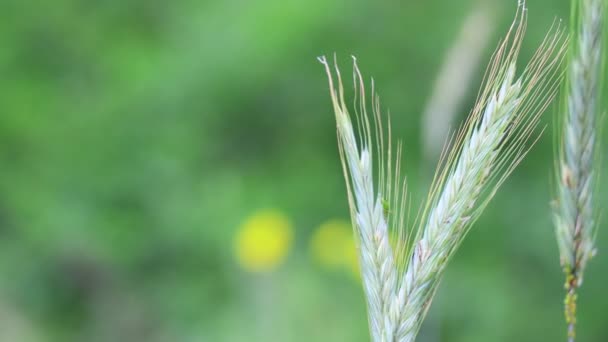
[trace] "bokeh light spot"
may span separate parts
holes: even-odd
[[[355,243],[351,224],[347,221],[338,219],[332,219],[321,224],[315,231],[312,237],[310,247],[313,258],[322,266],[332,269],[346,269],[358,274],[358,263]]]
[[[236,260],[241,267],[246,270],[252,272],[268,272],[277,268],[285,259],[291,246],[293,238],[293,230],[292,225],[287,216],[277,210],[266,210],[255,213],[245,220],[239,229],[235,237],[234,243]]]

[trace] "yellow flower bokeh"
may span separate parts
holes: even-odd
[[[234,244],[235,257],[240,266],[244,269],[251,272],[268,272],[277,268],[285,259],[291,246],[293,238],[293,230],[291,222],[284,214],[277,210],[265,210],[257,213],[246,219],[240,227],[235,237]]]
[[[313,257],[319,264],[332,269],[346,269],[356,274],[359,272],[357,252],[351,224],[347,221],[343,220],[334,219],[322,223],[314,232],[312,237],[310,246]]]

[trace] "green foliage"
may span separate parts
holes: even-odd
[[[307,245],[317,226],[331,218],[349,217],[337,158],[334,125],[328,104],[325,76],[314,57],[322,54],[357,55],[367,73],[375,76],[385,105],[391,109],[393,134],[404,139],[405,170],[412,193],[423,193],[430,180],[419,154],[420,115],[440,63],[472,2],[439,0],[388,2],[350,1],[164,1],[5,0],[0,5],[0,299],[0,341],[368,341],[367,326],[360,284],[348,273],[327,270],[313,262]],[[431,338],[436,330],[444,341],[540,341],[561,339],[561,277],[548,209],[551,140],[547,134],[505,185],[451,264],[420,339]],[[237,267],[232,250],[234,235],[247,216],[266,208],[277,208],[288,215],[294,224],[294,245],[283,265],[270,274],[249,274]],[[590,342],[608,339],[602,314],[608,306],[603,287],[608,259],[600,253],[585,273],[589,279],[579,297],[579,328]],[[540,16],[529,23],[529,34],[522,55],[529,56],[555,16],[568,19],[568,1],[530,1],[530,11]],[[512,3],[495,6],[501,27],[506,28],[512,17]],[[461,111],[464,116],[476,97],[473,90]],[[598,234],[597,249],[606,250],[606,234]],[[603,202],[607,193],[603,186],[597,194]]]

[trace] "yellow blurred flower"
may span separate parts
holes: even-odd
[[[313,234],[310,247],[314,259],[322,265],[329,268],[336,269],[345,268],[358,274],[358,260],[352,227],[348,221],[334,219],[325,222],[320,225]]]
[[[360,274],[359,259],[356,245],[354,239],[354,238],[351,234],[351,238],[349,244],[350,248],[347,248],[347,254],[346,258],[347,262],[347,267],[352,274],[359,278]]]
[[[234,242],[235,257],[240,266],[244,269],[251,272],[265,272],[272,271],[284,261],[291,246],[293,238],[293,230],[292,225],[288,218],[282,213],[276,210],[265,210],[257,213],[246,219],[238,230]]]

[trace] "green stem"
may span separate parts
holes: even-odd
[[[577,298],[577,289],[578,281],[575,273],[571,272],[567,272],[566,281],[565,286],[567,291],[564,303],[565,309],[565,319],[567,324],[568,342],[575,342],[576,336],[576,320]]]

